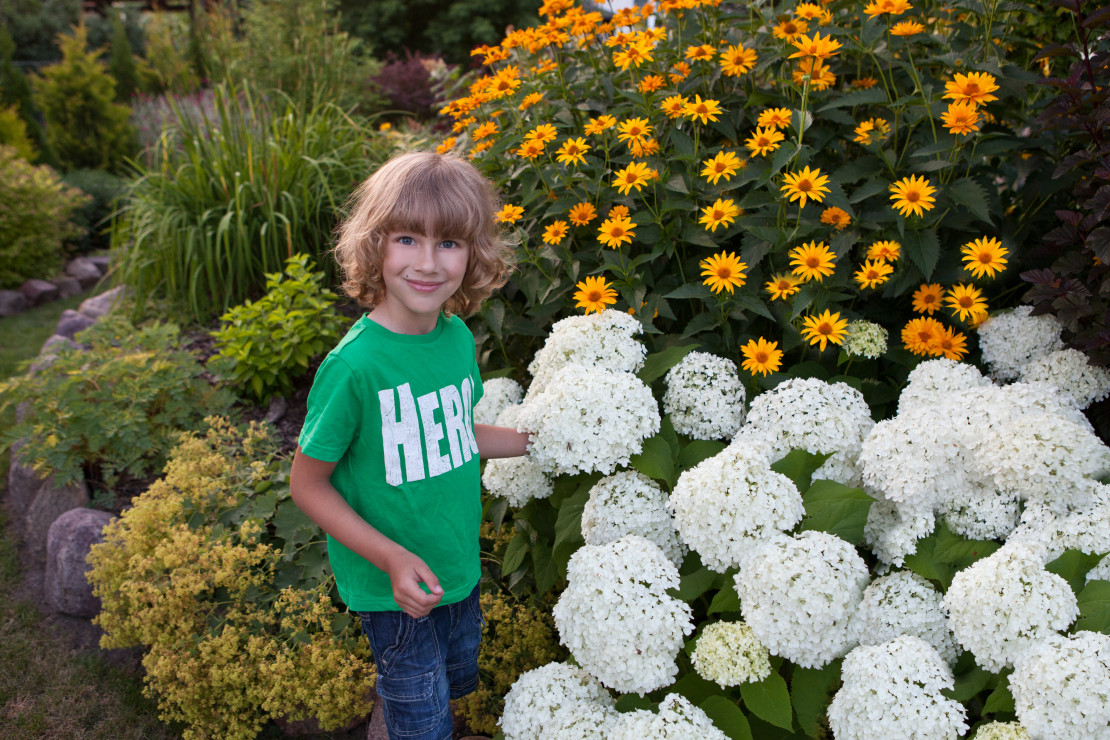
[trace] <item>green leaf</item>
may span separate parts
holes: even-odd
[[[931,229],[919,232],[907,232],[902,240],[908,259],[919,269],[926,280],[930,278],[936,266],[940,252],[939,242],[936,232]]]
[[[849,93],[836,96],[833,101],[817,109],[818,113],[841,107],[863,105],[880,103],[884,103],[888,100],[886,92],[880,88],[879,87]]]
[[[714,440],[694,440],[683,447],[678,458],[680,472],[687,470],[703,461],[720,453],[727,445],[722,442]]]
[[[757,683],[744,683],[739,688],[745,704],[754,715],[767,722],[787,730],[793,730],[791,702],[786,682],[778,672],[773,671],[766,679]]]
[[[948,186],[947,193],[954,203],[965,206],[979,219],[988,223],[992,223],[989,207],[982,187],[972,179],[965,178],[955,182]]]
[[[945,691],[946,695],[959,702],[964,703],[981,692],[990,682],[994,678],[994,674],[987,672],[974,663],[970,670],[965,673],[955,676],[954,686],[951,690]]]
[[[523,564],[528,551],[528,538],[523,532],[517,532],[510,541],[506,548],[505,554],[501,566],[502,575],[506,575],[519,569]]]
[[[696,673],[692,672],[678,679],[672,686],[667,689],[667,693],[677,693],[683,696],[696,706],[711,696],[720,695],[721,689],[719,685],[703,678]]]
[[[838,659],[821,668],[807,668],[795,667],[791,676],[790,691],[792,702],[799,726],[810,737],[815,738],[820,737],[822,730],[822,721],[826,715],[828,705],[840,682],[840,663]]]
[[[868,513],[875,500],[859,489],[850,487],[834,481],[818,480],[802,495],[806,513],[801,526],[801,530],[814,530],[827,532],[838,536],[855,546],[861,544]]]
[[[536,584],[536,592],[539,597],[545,594],[556,584],[559,578],[559,573],[553,558],[551,547],[545,539],[539,538],[532,546],[532,554]]]
[[[810,453],[804,450],[794,449],[785,456],[771,465],[771,469],[788,477],[795,483],[799,491],[808,490],[810,486],[810,481],[813,474],[832,455],[826,454],[821,455]]]
[[[711,601],[706,614],[711,614],[727,612],[739,612],[741,607],[740,599],[735,589],[734,584],[730,578],[728,583],[718,591]]]
[[[592,486],[588,480],[570,497],[564,500],[559,507],[555,528],[555,541],[553,549],[553,555],[560,577],[565,577],[567,564],[571,555],[584,543],[581,531],[581,518],[584,507],[589,497],[589,493]]]
[[[934,533],[918,541],[915,553],[905,558],[905,567],[927,579],[938,581],[945,591],[951,584],[951,580],[955,573],[965,568],[974,562],[993,553],[1001,545],[992,541],[970,540],[953,533],[942,521],[938,521]]]
[[[1087,584],[1078,597],[1079,618],[1075,626],[1076,630],[1086,630],[1110,634],[1110,581],[1094,580]]]
[[[1089,555],[1077,550],[1066,550],[1062,555],[1049,563],[1045,567],[1049,572],[1059,575],[1067,580],[1072,589],[1077,595],[1084,590],[1086,583],[1086,573],[1098,563],[1102,556],[1096,555]]]
[[[694,571],[681,576],[680,583],[676,589],[669,589],[667,593],[682,601],[689,602],[705,593],[717,582],[720,575],[704,566]]]
[[[648,385],[661,377],[677,364],[688,354],[696,349],[698,345],[694,344],[679,346],[672,346],[646,356],[644,365],[636,375]]]
[[[644,441],[641,453],[630,457],[630,466],[652,479],[664,481],[672,488],[676,479],[671,447],[661,435],[657,435]]]
[[[984,715],[988,714],[1015,713],[1015,704],[1014,699],[1008,685],[1008,681],[1000,682],[1000,685],[989,695],[984,703],[982,711]]]
[[[716,695],[708,698],[698,705],[712,721],[714,725],[732,740],[752,740],[753,736],[747,718],[737,705],[724,696]]]

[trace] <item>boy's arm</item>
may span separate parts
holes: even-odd
[[[530,438],[530,434],[511,428],[480,424],[474,424],[475,436],[479,451],[480,459],[487,459],[520,456],[526,454]]]
[[[333,538],[389,575],[395,600],[406,613],[415,618],[423,617],[440,602],[443,592],[436,576],[420,558],[374,528],[352,509],[330,482],[330,476],[337,463],[323,461],[304,455],[298,446],[294,459],[290,479],[290,490],[293,500],[303,512]],[[420,586],[422,581],[432,593],[426,593]]]

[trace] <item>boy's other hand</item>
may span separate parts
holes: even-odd
[[[435,575],[421,558],[407,550],[390,559],[388,570],[395,600],[405,613],[414,618],[425,617],[441,600],[443,591]],[[426,585],[430,594],[420,587],[421,582]]]

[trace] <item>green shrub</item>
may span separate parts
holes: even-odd
[[[375,675],[368,648],[349,614],[335,607],[334,580],[327,565],[324,540],[316,526],[296,507],[287,490],[288,462],[279,458],[262,428],[234,429],[226,420],[210,417],[208,433],[184,435],[171,453],[164,476],[134,500],[133,505],[104,530],[105,540],[92,548],[88,578],[103,603],[96,621],[103,629],[102,647],[144,647],[146,693],[158,699],[162,719],[185,723],[184,737],[244,740],[255,737],[270,719],[315,719],[323,731],[339,728],[370,712],[368,697]]]
[[[82,0],[5,0],[0,6],[0,28],[6,29],[14,41],[19,53],[19,59],[26,61],[53,61],[59,57],[55,41],[56,36],[80,21],[82,16]]]
[[[121,198],[126,192],[128,183],[126,179],[102,170],[80,169],[68,172],[63,175],[64,182],[88,195],[91,199],[85,206],[75,213],[75,219],[79,226],[87,230],[87,235],[80,240],[77,252],[81,253],[108,248],[110,241],[110,216],[117,208]]]
[[[30,85],[23,73],[13,64],[12,60],[15,50],[15,43],[4,24],[0,24],[0,106],[13,108],[17,111],[25,126],[28,134],[32,140],[40,158],[40,163],[54,165],[55,159],[47,141],[35,108]]]
[[[0,146],[7,146],[13,148],[18,156],[30,162],[34,162],[38,153],[28,135],[26,124],[20,116],[17,109],[13,107],[7,108],[0,108]]]
[[[113,237],[123,281],[135,288],[138,304],[143,305],[152,297],[163,297],[194,318],[211,318],[263,292],[266,274],[280,270],[287,257],[304,250],[318,259],[329,246],[338,208],[373,166],[388,156],[388,143],[380,137],[367,137],[362,127],[335,105],[323,104],[303,110],[279,94],[264,102],[245,92],[238,96],[221,87],[216,90],[214,128],[183,115],[176,116],[181,136],[164,142],[152,160],[157,163],[134,182]]]
[[[39,474],[53,474],[61,485],[75,480],[84,469],[91,480],[101,479],[109,488],[121,474],[142,478],[161,468],[180,431],[201,428],[204,415],[224,412],[231,403],[230,393],[211,385],[203,376],[204,368],[192,354],[179,348],[179,330],[175,325],[156,323],[137,328],[124,318],[112,314],[78,336],[78,340],[89,344],[89,350],[63,348],[47,368],[0,383],[0,416],[5,422],[0,444],[5,449],[20,438],[28,440],[21,452]],[[27,413],[16,420],[16,406],[27,402]]]
[[[74,28],[72,35],[59,35],[58,42],[63,55],[62,62],[43,68],[33,85],[35,100],[46,119],[46,137],[56,154],[60,166],[65,169],[90,168],[117,171],[123,168],[125,158],[134,153],[134,135],[128,122],[130,109],[115,102],[115,82],[98,59],[99,51],[87,49],[87,31],[83,25]]]
[[[14,148],[0,145],[0,218],[0,288],[16,287],[29,278],[49,277],[60,268],[63,262],[65,240],[80,236],[82,230],[73,220],[73,214],[89,200],[81,192],[65,185],[51,168],[44,166],[33,166],[20,156]]]
[[[310,361],[330,349],[342,337],[342,318],[335,307],[336,295],[324,286],[324,274],[312,272],[311,260],[304,254],[288,258],[284,272],[266,275],[267,293],[257,301],[249,301],[230,310],[221,317],[221,326],[214,334],[220,352],[213,358],[217,368],[222,361],[230,364],[230,376],[245,395],[266,403],[273,395],[288,396],[292,394],[294,380],[308,369]]]
[[[154,92],[180,94],[193,93],[201,87],[201,80],[192,67],[187,57],[189,29],[183,22],[180,14],[160,11],[150,14],[145,24],[146,57],[144,65],[140,65],[140,70],[149,80],[143,85]]]
[[[127,31],[123,24],[117,17],[113,22],[113,31],[110,48],[108,68],[109,73],[116,82],[115,97],[116,101],[122,103],[128,103],[133,95],[139,90],[139,75],[138,70]]]

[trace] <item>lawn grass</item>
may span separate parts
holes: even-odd
[[[93,293],[84,293],[77,296],[48,303],[18,314],[0,319],[0,380],[16,374],[21,363],[37,356],[45,340],[52,335],[62,313],[67,309],[75,309]]]

